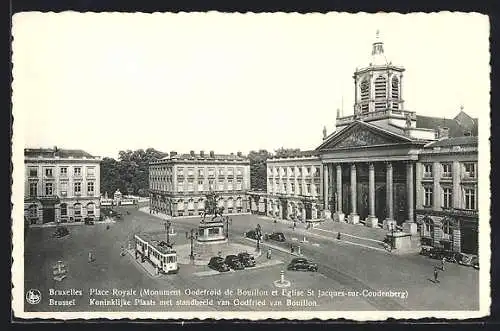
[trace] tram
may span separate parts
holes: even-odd
[[[140,255],[142,263],[147,259],[156,269],[158,273],[171,274],[177,273],[179,269],[177,261],[177,252],[174,250],[164,242],[152,239],[149,235],[145,234],[134,234],[135,248],[135,256],[137,259]]]

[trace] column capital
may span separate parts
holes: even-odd
[[[414,160],[406,160],[405,159],[404,164],[408,165],[412,165],[416,163],[418,161]]]
[[[367,162],[368,166],[370,170],[374,169],[374,162]]]
[[[385,165],[388,167],[392,167],[393,163],[392,161],[384,161]]]
[[[356,163],[350,163],[350,166],[351,170],[355,170],[356,168]]]

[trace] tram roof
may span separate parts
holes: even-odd
[[[163,241],[153,238],[150,234],[144,233],[139,233],[135,235],[139,237],[139,238],[148,242],[148,244],[149,244],[155,248],[163,254],[176,254],[176,252],[174,249],[170,249],[167,247],[159,244]]]

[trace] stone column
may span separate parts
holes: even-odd
[[[393,204],[393,167],[391,162],[387,162],[386,165],[386,203],[387,215],[384,221],[384,229],[391,230],[396,223],[394,219]]]
[[[337,188],[336,189],[337,197],[336,201],[337,205],[336,212],[336,220],[340,222],[344,222],[345,218],[345,216],[342,210],[342,167],[339,163],[336,167],[336,184]]]
[[[324,183],[323,194],[324,204],[323,208],[324,208],[323,215],[325,219],[331,219],[331,213],[329,209],[329,167],[326,163],[323,167],[323,179]]]
[[[351,168],[351,198],[350,196],[351,202],[351,214],[350,214],[348,219],[349,223],[354,224],[360,223],[359,222],[359,216],[357,213],[357,184],[356,173],[357,175],[356,169],[356,165],[352,163]]]
[[[378,227],[378,220],[375,214],[375,171],[373,162],[368,164],[369,172],[369,214],[366,220],[365,221],[365,225],[371,227]]]
[[[417,226],[414,222],[414,216],[413,218],[414,210],[414,187],[413,180],[414,176],[413,167],[413,162],[408,161],[406,165],[406,170],[407,176],[406,180],[407,188],[407,204],[408,218],[405,222],[403,227],[404,231],[409,233],[413,235],[417,233]]]

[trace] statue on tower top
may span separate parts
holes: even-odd
[[[326,126],[324,126],[323,131],[323,140],[326,139],[327,135],[327,131]]]

